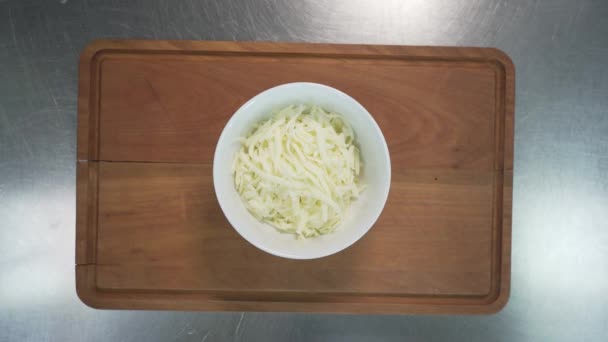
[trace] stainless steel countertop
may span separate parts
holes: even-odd
[[[281,1],[265,0],[152,1],[0,0],[0,341],[120,341],[327,340],[368,341],[373,340],[530,341],[608,341],[608,19],[608,0],[563,0],[513,1],[499,0],[335,1],[327,0]],[[96,38],[199,39],[212,40],[256,40],[425,45],[496,46],[511,55],[517,69],[512,274],[512,294],[506,309],[492,316],[378,316],[285,314],[103,311],[88,308],[76,297],[74,281],[75,165],[78,55],[87,42]]]

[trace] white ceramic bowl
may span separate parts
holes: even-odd
[[[331,255],[348,247],[361,238],[372,226],[378,218],[388,197],[391,174],[390,157],[386,142],[380,128],[366,109],[349,95],[331,87],[314,83],[289,83],[266,90],[249,100],[236,111],[224,128],[216,147],[213,166],[213,177],[216,196],[227,219],[238,233],[249,242],[260,249],[277,256],[295,259],[311,259]],[[293,235],[280,233],[271,226],[260,222],[248,212],[235,188],[231,170],[233,159],[240,146],[237,138],[246,136],[254,124],[268,117],[272,110],[296,103],[314,104],[339,113],[352,125],[356,140],[359,145],[363,164],[361,181],[368,186],[361,195],[350,207],[347,215],[334,233],[315,238],[296,240]]]

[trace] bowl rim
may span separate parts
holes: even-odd
[[[214,190],[219,205],[225,217],[236,232],[249,243],[259,249],[269,254],[284,258],[302,260],[307,260],[316,259],[332,255],[342,251],[350,247],[368,233],[375,224],[383,211],[387,201],[391,185],[391,158],[386,140],[379,126],[369,111],[354,98],[342,91],[333,87],[319,83],[309,82],[291,82],[274,86],[263,91],[257,94],[248,100],[235,111],[225,125],[218,139],[215,149],[212,169]],[[234,223],[233,219],[226,209],[222,199],[223,196],[217,191],[218,187],[218,182],[219,166],[216,162],[220,151],[220,146],[225,145],[227,132],[242,113],[246,112],[248,108],[258,99],[280,89],[287,88],[295,88],[303,86],[320,88],[345,98],[356,106],[360,112],[365,114],[366,118],[370,121],[371,127],[376,135],[380,137],[384,157],[386,164],[385,176],[387,180],[387,185],[382,193],[382,204],[379,211],[373,214],[371,222],[369,226],[355,234],[350,235],[346,242],[334,248],[330,248],[322,253],[313,256],[287,253],[275,250],[264,245],[250,240]]]

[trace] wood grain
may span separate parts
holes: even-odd
[[[116,163],[99,164],[99,222],[97,267],[97,283],[100,288],[144,289],[217,289],[270,291],[331,292],[338,291],[364,293],[487,295],[490,286],[491,204],[492,173],[466,171],[448,175],[442,173],[440,182],[416,172],[396,174],[390,199],[379,223],[364,239],[343,253],[321,259],[306,261],[288,260],[272,256],[246,244],[224,219],[212,190],[211,165]]]
[[[80,77],[77,194],[77,289],[84,302],[97,307],[113,308],[401,313],[489,313],[505,305],[509,292],[513,137],[514,69],[507,56],[495,49],[264,43],[138,41],[101,41],[92,43],[81,56]],[[294,81],[311,81],[331,85],[357,98],[372,114],[385,134],[391,155],[393,176],[389,200],[378,222],[364,238],[346,251],[319,260],[299,261],[282,259],[261,252],[239,237],[224,218],[213,193],[211,166],[216,141],[229,116],[246,100],[271,86]]]
[[[279,84],[303,80],[331,85],[348,93],[361,102],[375,117],[381,127],[386,127],[385,132],[394,163],[416,167],[493,168],[493,125],[494,97],[495,69],[490,65],[461,66],[446,74],[446,63],[421,68],[414,63],[385,61],[372,63],[368,60],[337,64],[321,58],[282,58],[258,59],[255,63],[238,57],[223,58],[202,56],[195,62],[187,62],[169,57],[131,60],[107,58],[103,64],[104,74],[101,84],[102,103],[100,117],[100,160],[110,160],[211,163],[215,144],[225,123],[241,104],[261,91]],[[248,82],[243,82],[239,75],[248,75]],[[398,125],[400,130],[387,129],[392,124]],[[476,101],[480,96],[489,100],[482,102]],[[464,83],[469,83],[469,87],[460,87]],[[221,83],[208,81],[221,79]]]

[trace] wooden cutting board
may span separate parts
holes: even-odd
[[[514,66],[508,56],[496,49],[352,45],[170,41],[95,41],[86,48],[80,59],[77,187],[76,285],[80,298],[92,307],[118,309],[228,310],[372,313],[492,313],[502,308],[508,299],[510,279],[512,172],[513,160]],[[224,125],[239,106],[258,93],[275,85],[298,81],[318,82],[340,89],[357,99],[375,118],[387,139],[392,161],[392,183],[388,202],[378,222],[360,241],[341,253],[316,260],[288,260],[269,255],[250,245],[235,232],[221,212],[212,186],[212,160],[216,142]]]

